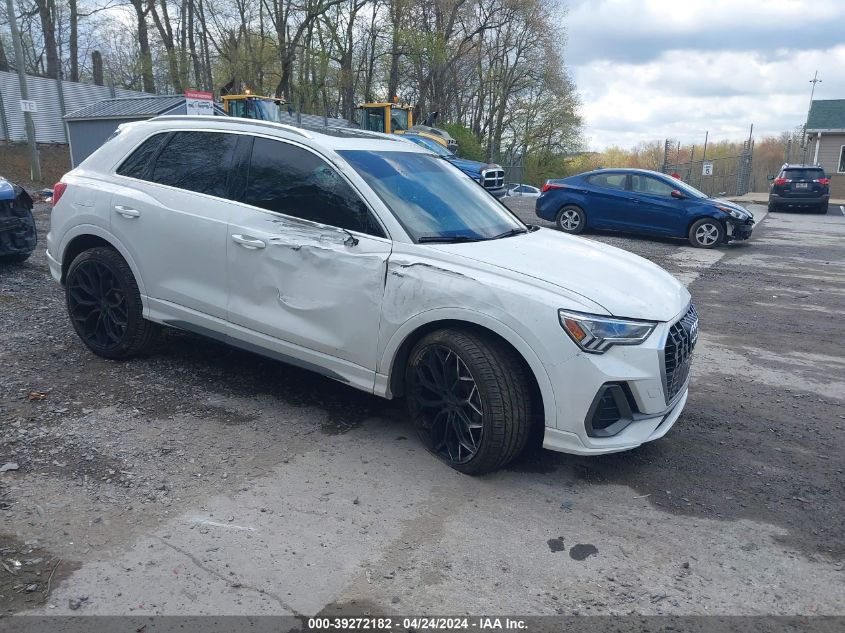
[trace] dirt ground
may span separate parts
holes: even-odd
[[[343,612],[414,613],[845,615],[845,478],[842,451],[845,427],[845,338],[842,334],[845,282],[842,265],[845,215],[834,207],[827,216],[778,213],[765,218],[750,241],[705,252],[674,242],[613,235],[588,235],[652,259],[688,284],[702,318],[702,331],[687,410],[666,438],[627,453],[584,459],[534,448],[506,471],[479,478],[464,477],[441,465],[420,447],[399,403],[377,399],[322,377],[187,334],[170,331],[149,356],[127,362],[109,362],[91,355],[74,335],[66,316],[61,288],[50,279],[43,252],[50,208],[37,205],[40,248],[25,265],[0,269],[0,440],[0,494],[0,613],[306,614]],[[515,201],[516,212],[533,221],[529,203]]]

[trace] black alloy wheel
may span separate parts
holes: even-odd
[[[504,342],[484,333],[461,329],[441,329],[424,336],[412,349],[406,366],[405,381],[408,410],[418,435],[426,448],[454,469],[467,474],[477,475],[497,470],[521,454],[533,424],[535,407],[530,381],[530,371],[518,353]]]
[[[459,465],[467,463],[477,454],[482,440],[484,411],[479,390],[474,378],[466,365],[455,352],[443,346],[433,345],[427,349],[414,369],[416,390],[414,395],[421,411],[420,432],[429,450],[448,462]]]
[[[66,304],[73,327],[80,338],[93,352],[106,358],[124,358],[137,354],[150,344],[158,330],[157,325],[142,318],[143,309],[139,291],[131,269],[119,253],[111,248],[99,247],[81,253],[70,265],[66,278]]]

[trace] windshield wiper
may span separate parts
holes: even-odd
[[[429,235],[418,238],[418,243],[430,243],[437,242],[446,243],[469,242],[479,241],[479,238],[463,235],[455,235],[451,236],[445,235],[441,236],[435,235]]]
[[[493,240],[499,239],[516,235],[527,233],[529,229],[521,227],[517,227],[508,230],[504,232],[486,239]]]

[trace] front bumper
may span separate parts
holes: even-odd
[[[697,337],[698,323],[696,313],[693,326],[687,309],[668,323],[661,323],[644,343],[634,346],[615,346],[602,355],[578,353],[562,363],[547,368],[553,385],[557,410],[552,428],[548,415],[543,444],[547,449],[582,455],[601,454],[628,450],[664,436],[679,418],[688,398],[690,361]],[[600,416],[601,398],[609,390],[615,390],[617,401],[620,405],[617,414],[618,421],[597,429],[596,424]],[[685,344],[677,339],[679,331],[688,336],[683,373],[670,373],[676,379],[667,378],[668,358],[678,359],[674,351]]]
[[[595,437],[587,446],[577,434],[557,429],[546,428],[543,443],[543,447],[550,450],[581,455],[595,455],[626,451],[633,449],[647,442],[659,439],[666,435],[681,415],[688,398],[688,385],[682,391],[676,402],[664,412],[651,416],[646,416],[636,421],[610,441],[595,441]]]
[[[738,241],[750,239],[754,225],[753,219],[747,221],[728,221],[726,224],[727,232],[726,237],[728,241]]]
[[[28,206],[22,195],[17,198],[10,200],[0,200],[0,256],[12,256],[29,254],[35,249],[37,242],[37,231]]]

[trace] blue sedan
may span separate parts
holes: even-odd
[[[537,217],[555,222],[562,231],[577,234],[587,229],[605,229],[675,238],[688,239],[694,247],[712,248],[732,240],[745,240],[750,237],[754,224],[753,215],[743,207],[723,199],[712,198],[676,178],[658,172],[636,169],[599,169],[563,179],[547,180],[535,208]]]

